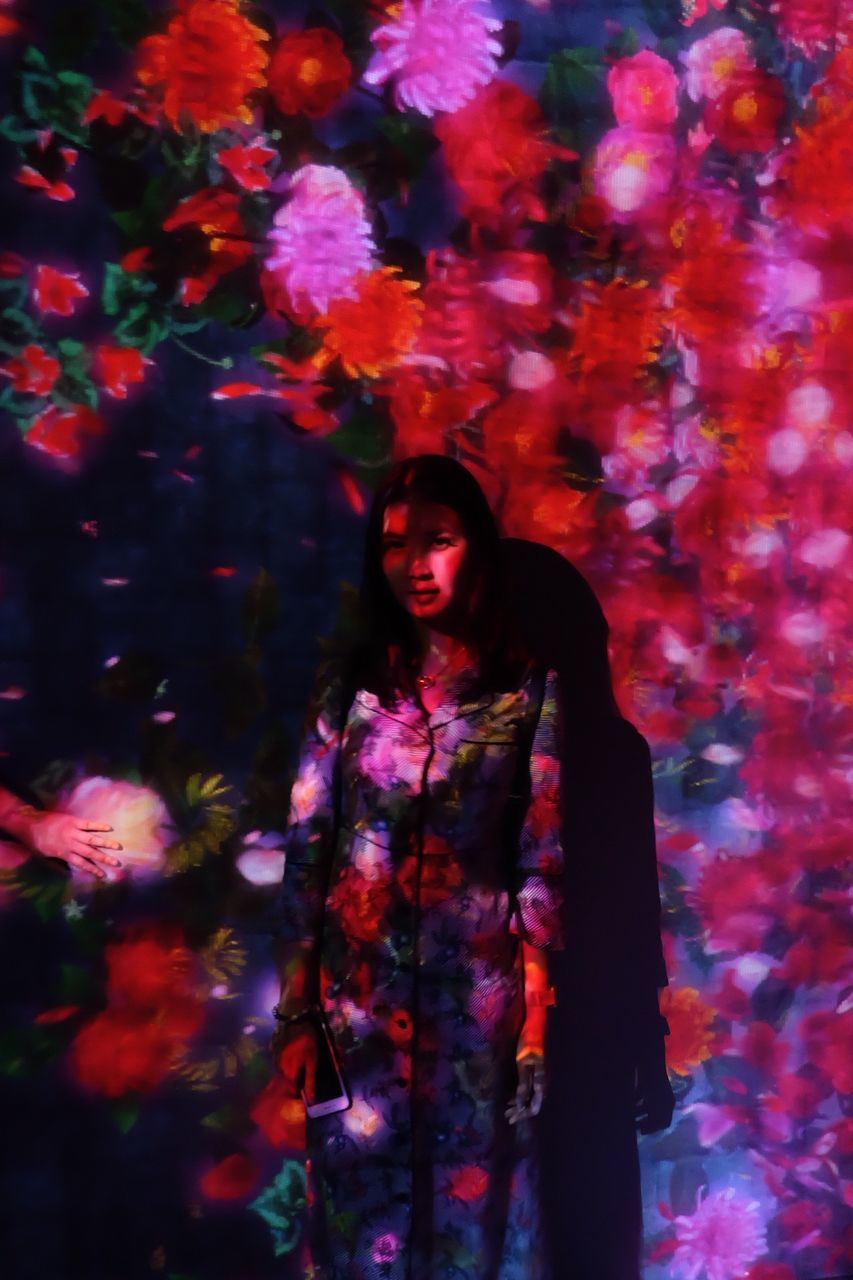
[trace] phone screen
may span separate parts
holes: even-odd
[[[324,1017],[318,1016],[314,1021],[317,1037],[317,1065],[314,1090],[310,1096],[303,1092],[307,1114],[311,1117],[321,1116],[348,1109],[351,1104],[351,1099],[340,1069],[332,1040]]]

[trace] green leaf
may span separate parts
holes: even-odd
[[[391,426],[383,413],[377,411],[376,403],[369,405],[360,403],[342,426],[328,435],[328,440],[342,455],[362,466],[369,468],[385,467],[389,459],[393,435]]]
[[[129,48],[135,47],[143,36],[152,31],[152,8],[141,0],[97,0],[98,5],[120,43]]]
[[[550,56],[540,95],[540,101],[548,118],[558,124],[575,124],[591,112],[599,117],[609,110],[602,56],[598,49],[582,47],[559,50]]]
[[[44,55],[36,46],[29,45],[22,56],[22,62],[25,67],[45,71],[49,70],[47,61]]]
[[[13,115],[9,115],[0,120],[0,134],[15,144],[27,145],[36,140],[39,131],[35,126],[26,124]]]
[[[140,1110],[139,1100],[134,1096],[128,1096],[115,1102],[112,1107],[112,1116],[118,1128],[122,1134],[127,1134],[135,1125],[139,1116]]]

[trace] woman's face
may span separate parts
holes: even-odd
[[[451,507],[415,500],[389,505],[384,515],[382,542],[382,568],[397,602],[418,621],[444,629],[459,628],[468,585],[467,565],[469,545],[460,517]]]

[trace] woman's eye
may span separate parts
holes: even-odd
[[[448,547],[452,545],[452,541],[448,536],[440,535],[434,539],[434,545],[441,547]]]

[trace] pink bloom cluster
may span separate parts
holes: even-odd
[[[310,164],[299,169],[292,175],[289,199],[276,214],[270,234],[271,251],[265,263],[268,280],[267,300],[281,303],[282,308],[302,319],[325,310],[335,298],[355,296],[355,281],[360,272],[370,271],[375,259],[375,249],[363,198],[343,171],[333,166]]]
[[[371,38],[376,50],[364,74],[366,84],[379,85],[393,79],[395,104],[401,109],[412,108],[427,116],[455,111],[472,99],[476,91],[494,78],[502,47],[495,34],[503,24],[493,16],[487,0],[402,0],[392,19],[375,30]]]

